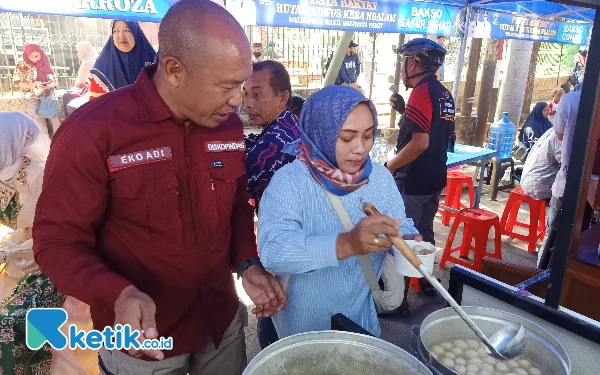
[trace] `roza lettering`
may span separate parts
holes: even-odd
[[[116,10],[120,12],[128,12],[137,13],[154,14],[158,13],[154,4],[153,0],[74,0],[74,7],[79,9],[100,10],[105,10],[112,11]]]

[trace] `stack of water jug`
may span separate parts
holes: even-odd
[[[502,119],[491,125],[490,130],[489,137],[486,148],[496,150],[496,154],[495,157],[499,159],[505,159],[511,156],[516,129],[515,125],[508,120],[508,112],[504,112]]]

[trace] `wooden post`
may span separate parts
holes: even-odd
[[[399,54],[397,54],[397,57],[395,73],[393,87],[393,93],[399,93],[400,75],[402,63],[402,56]],[[393,109],[391,109],[390,120],[389,128],[395,128],[396,118],[396,111]],[[405,34],[400,34],[397,48],[400,48],[404,43],[405,38]],[[407,100],[407,98],[404,99]]]
[[[533,94],[535,78],[535,73],[537,65],[538,56],[541,45],[541,42],[535,42],[533,46],[532,53],[526,86],[521,119],[523,120],[526,119],[530,112],[531,105]]]
[[[461,116],[471,116],[473,107],[474,97],[476,87],[479,63],[482,44],[482,38],[472,38],[469,56],[469,68],[465,83],[465,87],[462,100],[461,111]]]
[[[481,78],[480,90],[478,99],[477,112],[478,121],[475,132],[475,146],[482,146],[486,135],[487,127],[488,114],[493,97],[492,94],[497,62],[497,58],[498,48],[500,44],[498,39],[487,39],[486,46],[486,51],[483,64],[483,68]]]

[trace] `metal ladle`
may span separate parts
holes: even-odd
[[[402,254],[431,284],[451,306],[474,332],[487,348],[486,352],[499,359],[506,360],[514,358],[521,354],[525,347],[527,340],[527,332],[525,328],[522,324],[513,322],[507,324],[491,335],[489,339],[485,335],[468,315],[464,311],[438,281],[431,274],[418,257],[401,237],[393,236],[387,236],[392,243]],[[366,202],[363,205],[363,210],[367,216],[381,213],[370,203]]]

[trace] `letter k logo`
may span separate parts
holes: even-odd
[[[67,321],[67,314],[64,309],[56,308],[33,308],[28,311],[26,315],[26,344],[29,349],[34,350],[38,350],[47,342],[55,349],[60,350],[64,349],[68,343],[67,337],[60,331],[61,326]]]

